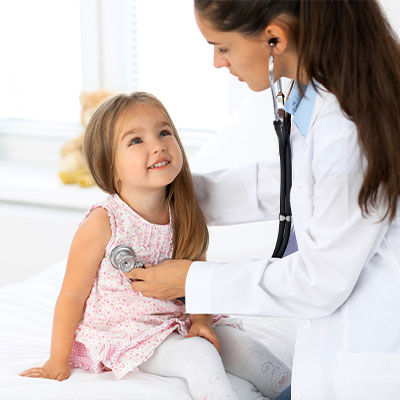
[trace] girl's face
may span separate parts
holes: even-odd
[[[140,104],[126,111],[117,125],[117,130],[115,140],[115,165],[117,186],[121,192],[130,193],[139,191],[143,193],[155,189],[163,189],[174,180],[181,170],[183,162],[182,152],[174,135],[173,130],[164,114],[155,106],[144,104]]]
[[[258,92],[266,89],[270,87],[268,67],[270,52],[267,39],[263,33],[257,36],[251,37],[247,37],[235,32],[221,32],[216,30],[203,18],[195,11],[196,21],[200,31],[207,41],[214,46],[214,65],[216,68],[227,67],[232,75],[237,76],[240,81],[246,82],[250,89]]]

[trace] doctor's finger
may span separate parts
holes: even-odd
[[[130,271],[126,273],[125,274],[126,277],[130,279],[138,280],[142,281],[146,280],[147,274],[147,273],[146,269],[140,268],[135,268]]]
[[[137,292],[142,292],[147,290],[148,288],[148,284],[146,282],[142,281],[133,281],[131,285],[132,289]]]

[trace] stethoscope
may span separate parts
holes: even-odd
[[[292,181],[292,172],[290,139],[290,114],[285,118],[285,112],[283,108],[284,102],[284,95],[282,89],[281,79],[277,80],[278,89],[278,93],[276,93],[274,81],[274,58],[272,52],[273,47],[276,45],[276,39],[272,39],[268,42],[271,47],[271,54],[269,58],[269,76],[275,116],[273,123],[278,139],[279,147],[281,176],[280,189],[280,207],[278,235],[274,251],[272,257],[281,258],[285,251],[289,240],[291,227],[291,218],[290,193]],[[144,263],[136,260],[136,255],[132,247],[125,245],[119,245],[113,249],[110,255],[110,261],[113,267],[125,274],[135,268],[144,268]]]
[[[292,182],[292,169],[290,140],[290,113],[287,118],[283,109],[284,101],[284,95],[282,89],[281,79],[277,80],[278,89],[278,93],[276,93],[274,82],[274,57],[272,53],[272,49],[276,46],[276,39],[272,39],[268,42],[271,47],[271,53],[269,59],[269,76],[275,116],[273,123],[278,139],[279,147],[281,176],[280,189],[280,207],[278,235],[274,251],[272,257],[281,258],[285,251],[289,240],[291,227],[291,218],[290,193]]]
[[[136,254],[131,246],[122,244],[115,247],[112,251],[109,257],[111,263],[114,268],[119,270],[123,273],[129,272],[135,268],[144,268],[144,263],[136,260]]]

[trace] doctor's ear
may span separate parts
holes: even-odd
[[[266,27],[264,31],[264,34],[268,41],[268,47],[274,49],[274,54],[280,54],[284,53],[288,45],[288,32],[289,28],[283,21],[274,20],[271,24]]]

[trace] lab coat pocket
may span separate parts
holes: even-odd
[[[342,400],[374,400],[378,399],[393,400],[398,400],[400,397],[400,353],[357,353],[342,351],[338,351],[336,361],[335,383],[337,398]]]

